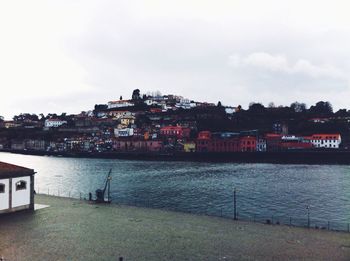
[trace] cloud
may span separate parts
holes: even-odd
[[[289,61],[285,55],[273,55],[269,53],[263,52],[255,52],[243,57],[236,54],[229,57],[229,65],[236,67],[253,67],[262,70],[274,72],[278,72],[293,75],[301,74],[310,77],[314,78],[318,78],[327,77],[337,79],[346,79],[345,73],[340,69],[331,65],[327,64],[315,65],[310,61],[306,59],[299,59],[293,63]]]

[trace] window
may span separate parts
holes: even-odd
[[[19,180],[16,184],[16,191],[19,190],[25,190],[26,188],[27,182],[22,180],[20,182]]]
[[[0,184],[0,193],[5,193],[5,185],[4,184]]]

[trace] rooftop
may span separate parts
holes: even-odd
[[[33,175],[35,170],[27,168],[11,164],[3,162],[0,162],[0,178],[18,177],[22,176],[26,176]]]

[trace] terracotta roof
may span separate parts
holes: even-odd
[[[34,170],[32,169],[27,168],[11,164],[2,162],[0,162],[0,179],[2,178],[17,177],[26,176],[30,176],[35,174]]]
[[[312,137],[312,139],[326,140],[335,139],[339,139],[341,138],[340,134],[313,134]]]

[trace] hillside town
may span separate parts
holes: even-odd
[[[76,114],[56,114],[40,115],[24,113],[14,116],[10,122],[0,118],[0,150],[15,151],[79,152],[90,153],[113,152],[138,152],[147,153],[178,152],[195,153],[218,152],[259,152],[297,150],[349,150],[350,112],[344,109],[334,113],[330,102],[319,102],[307,109],[304,103],[295,102],[288,107],[276,106],[272,103],[265,107],[259,103],[251,103],[246,111],[239,105],[226,106],[220,103],[199,102],[174,95],[163,95],[158,92],[147,94],[141,94],[139,88],[132,92],[131,99],[124,99],[120,96],[117,100],[109,101],[105,104],[96,104],[93,109]]]

